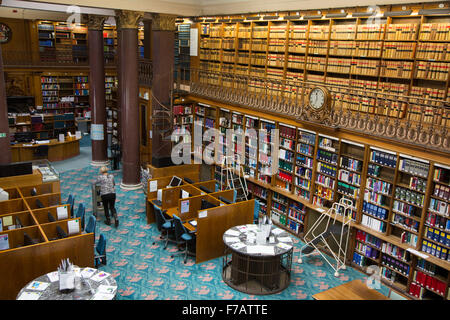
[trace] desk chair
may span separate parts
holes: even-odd
[[[95,238],[96,220],[95,218],[92,214],[89,218],[84,230],[85,233],[94,233],[94,240],[95,242]]]
[[[182,178],[189,184],[194,184],[194,182],[190,179],[186,177]]]
[[[195,253],[192,253],[188,251],[188,242],[194,241],[195,237],[195,236],[194,232],[190,232],[184,227],[182,222],[180,218],[174,214],[173,217],[175,228],[175,233],[177,244],[178,247],[181,244],[185,244],[185,249],[177,254],[184,254],[184,263],[186,263],[188,254],[195,255]],[[170,256],[174,258],[174,255]]]
[[[96,252],[95,253],[94,260],[95,258],[95,267],[98,268],[100,264],[106,265],[107,264],[106,255],[106,239],[104,235],[102,234],[101,233],[97,244],[97,245],[95,249]]]
[[[85,223],[85,208],[83,204],[81,202],[78,207],[78,209],[75,215],[76,218],[80,218],[81,220],[81,228],[84,229]]]
[[[254,216],[253,220],[254,224],[258,224],[259,216],[260,207],[260,203],[259,200],[255,199],[254,212]]]
[[[48,221],[51,222],[55,222],[56,220],[53,215],[49,212],[48,213]]]
[[[165,244],[163,248],[165,250],[167,246],[169,241],[176,242],[172,239],[170,239],[171,234],[173,235],[175,231],[175,229],[173,223],[173,219],[167,219],[164,215],[164,213],[158,206],[154,205],[155,218],[157,223],[158,230],[162,232],[161,233],[160,240],[165,240]],[[156,242],[152,243],[155,244]]]
[[[71,195],[73,194],[70,194],[67,201],[65,201],[67,202],[65,203],[70,205],[70,217],[73,217],[73,213],[74,209],[73,210],[74,204],[74,196]]]
[[[45,207],[39,199],[36,199],[35,203],[37,208],[42,209],[40,208],[45,208]]]
[[[47,145],[39,145],[41,146],[37,146],[34,151],[34,156],[37,158],[48,158],[48,154],[49,146]]]

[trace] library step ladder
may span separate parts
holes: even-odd
[[[160,149],[155,152],[157,152],[163,148],[173,140],[171,140],[173,129],[173,101],[171,96],[170,100],[171,102],[169,106],[167,106],[162,103],[154,96],[152,91],[152,99],[156,102],[157,106],[152,108],[152,115],[153,121],[152,121],[154,128],[152,128],[155,132],[160,138],[162,142]],[[170,94],[172,95],[172,91]]]
[[[350,224],[352,220],[352,200],[343,197],[339,202],[335,202],[331,208],[323,212],[304,237],[306,241],[305,245],[301,248],[298,263],[302,263],[303,257],[310,255],[317,251],[333,269],[335,271],[334,276],[338,277],[340,269],[346,270],[345,261],[347,254],[348,243],[350,231]],[[336,219],[340,212],[343,212],[341,225],[336,223]],[[332,258],[321,251],[321,249],[329,252]],[[332,246],[337,247],[337,249],[333,249]]]
[[[248,200],[248,194],[249,194],[244,174],[243,168],[241,164],[239,154],[234,156],[225,156],[222,161],[221,180],[221,189],[224,190],[223,186],[224,182],[224,172],[226,179],[226,184],[225,189],[231,189],[235,190],[235,201],[237,202],[241,201]],[[238,171],[239,175],[235,173],[235,166]]]

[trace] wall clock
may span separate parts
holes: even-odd
[[[328,90],[326,88],[322,87],[314,87],[310,92],[308,98],[308,104],[314,111],[318,111],[328,107],[330,100],[330,94]]]
[[[9,26],[3,23],[0,23],[0,44],[2,44],[6,43],[10,41],[12,36],[12,31]]]

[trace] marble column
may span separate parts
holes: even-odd
[[[8,109],[7,104],[5,83],[4,74],[2,52],[0,45],[0,151],[0,164],[9,164],[12,160],[10,142],[9,126],[8,121]]]
[[[152,38],[151,49],[153,70],[152,89],[152,103],[153,115],[162,113],[157,113],[166,109],[159,104],[162,104],[172,112],[171,107],[171,91],[173,87],[174,49],[175,33],[176,27],[175,22],[176,16],[164,14],[152,14],[152,21],[151,40]],[[171,164],[171,149],[172,145],[170,140],[164,140],[160,130],[164,130],[171,129],[171,123],[162,123],[163,119],[159,119],[160,123],[154,124],[152,129],[153,133],[152,148],[152,164],[157,167],[163,167]]]
[[[89,79],[89,83],[91,114],[91,129],[103,131],[103,138],[91,135],[92,143],[92,160],[91,164],[94,166],[103,166],[109,164],[107,150],[108,145],[107,122],[107,117],[105,95],[105,79],[104,56],[103,24],[107,17],[96,15],[86,15],[85,18],[87,20],[88,34],[89,62],[90,66]]]
[[[124,10],[116,10],[116,15],[120,21],[119,27],[121,32],[119,45],[120,57],[120,70],[119,81],[121,81],[120,90],[121,126],[122,146],[122,168],[123,178],[120,187],[126,190],[133,190],[141,188],[140,179],[140,158],[139,111],[138,105],[139,99],[138,66],[138,26],[139,20],[143,17],[143,13],[139,12]]]

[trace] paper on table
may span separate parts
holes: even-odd
[[[207,210],[202,210],[204,211],[199,211],[198,214],[198,218],[206,218],[207,216]]]
[[[80,232],[80,228],[79,221],[78,219],[74,220],[71,220],[67,222],[68,226],[68,234],[71,235],[78,234]]]
[[[107,278],[110,274],[102,271],[99,272],[93,276],[92,275],[91,280],[98,282],[99,282]]]
[[[98,292],[90,299],[93,300],[112,300],[114,298],[114,294],[110,294]]]
[[[114,294],[117,288],[116,286],[110,286],[101,284],[97,289],[98,294],[99,293],[108,294]]]
[[[276,235],[280,234],[284,232],[282,229],[278,228],[271,230],[272,234]]]
[[[62,206],[57,208],[57,219],[60,220],[67,219],[68,217],[68,211],[67,206]]]
[[[254,230],[257,230],[258,228],[258,226],[254,224],[250,224],[245,226],[248,228],[246,229],[250,231]]]
[[[231,230],[227,230],[225,233],[225,235],[234,236],[239,236],[241,233],[239,231],[233,230],[229,229]]]
[[[50,282],[54,282],[59,280],[59,275],[58,271],[54,271],[54,272],[47,273],[47,276],[50,281]]]
[[[149,188],[150,188],[149,192],[153,192],[157,191],[157,187],[158,183],[157,182],[159,181],[155,180],[154,181],[150,181]]]
[[[289,237],[278,237],[277,240],[281,242],[292,242],[292,239]]]
[[[90,278],[96,271],[96,269],[88,267],[86,268],[84,268],[81,272],[81,276],[84,278]]]
[[[162,189],[158,189],[157,192],[157,199],[158,201],[162,201]]]
[[[37,281],[33,281],[28,285],[27,289],[32,290],[44,291],[49,285],[49,283],[45,282]]]
[[[234,243],[230,245],[233,249],[238,250],[242,249],[243,248],[247,246],[243,243],[241,242],[237,242],[235,243]]]
[[[183,199],[188,198],[189,198],[189,194],[190,196],[189,192],[187,192],[183,190],[182,191],[182,197]]]
[[[237,237],[226,237],[225,240],[225,242],[230,243],[236,242],[240,242],[240,239]]]
[[[256,245],[254,246],[247,246],[247,253],[254,254],[261,253],[259,254],[268,255],[273,255],[275,254],[274,247],[272,246]]]
[[[278,243],[277,246],[283,249],[288,250],[292,248],[292,246],[290,245],[288,245],[284,243]]]
[[[246,232],[248,230],[247,227],[248,226],[238,226],[237,229],[241,232]]]
[[[18,300],[38,300],[40,298],[41,294],[40,292],[28,292],[24,291],[17,299]]]

